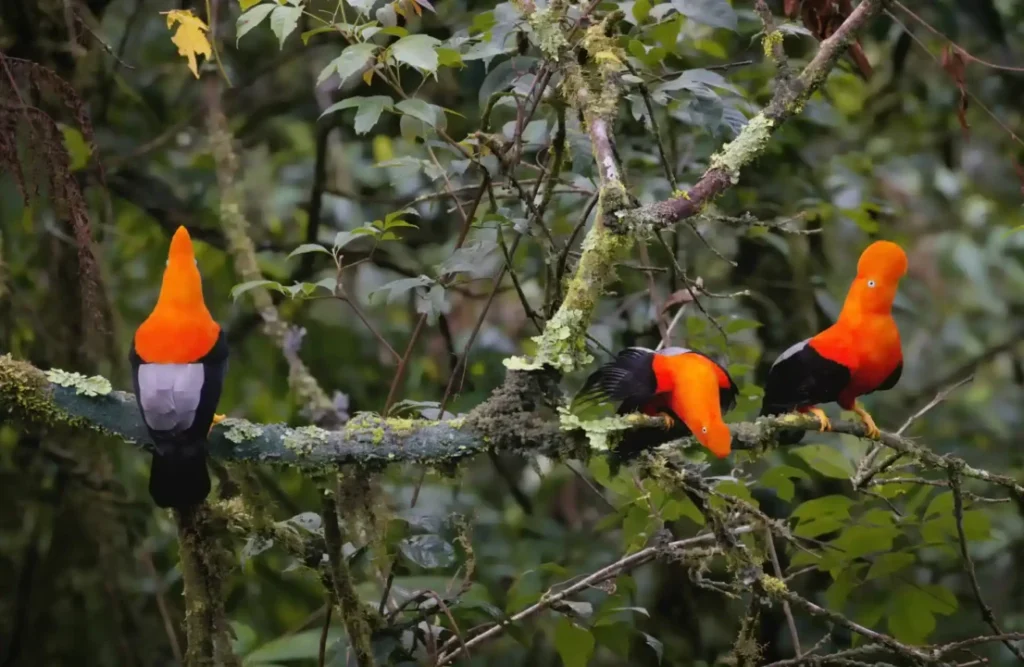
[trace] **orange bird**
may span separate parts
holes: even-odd
[[[836,323],[815,336],[795,344],[780,355],[768,372],[761,416],[795,411],[815,414],[821,422],[821,431],[831,430],[831,422],[817,404],[836,402],[844,409],[854,411],[864,423],[869,437],[878,438],[881,432],[856,397],[894,387],[900,378],[903,365],[899,332],[891,311],[900,280],[907,273],[908,261],[905,253],[897,244],[887,241],[877,241],[866,247],[859,260],[856,274]],[[804,432],[795,430],[779,438],[780,444],[793,444],[802,438]]]
[[[206,465],[206,439],[213,424],[223,418],[215,414],[227,366],[228,348],[222,329],[212,318],[204,302],[201,280],[190,237],[185,227],[179,227],[173,237],[157,303],[150,315],[136,331],[129,357],[137,402],[154,444],[149,490],[157,506],[183,508],[201,503],[209,493],[211,485]]]
[[[730,455],[732,435],[722,416],[735,406],[738,389],[726,370],[708,356],[685,348],[671,347],[657,352],[646,348],[630,347],[620,352],[615,359],[594,372],[587,380],[577,397],[577,401],[611,400],[620,402],[617,413],[641,412],[653,416],[665,414],[667,428],[676,427],[671,438],[661,437],[661,442],[691,434],[718,458]]]

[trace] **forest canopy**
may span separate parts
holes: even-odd
[[[1003,0],[569,0],[486,2],[459,0],[5,0],[0,5],[0,644],[0,665],[565,665],[1007,665],[1024,663],[1024,420],[1023,6]],[[157,309],[184,237],[228,360],[207,450],[212,492],[198,506],[160,509],[148,484],[151,461],[166,453],[146,411],[145,350],[135,332]],[[772,363],[789,357],[823,388],[827,349],[791,347],[838,322],[849,328],[849,346],[892,366],[857,399],[818,396],[832,429],[814,412],[763,415],[766,393],[808,387]],[[878,240],[898,244],[907,262],[884,318],[899,328],[897,360],[876,330],[840,315],[863,270],[862,253]],[[616,400],[586,401],[600,367],[610,392]],[[621,400],[648,413],[615,414]],[[172,327],[171,348],[190,343]]]

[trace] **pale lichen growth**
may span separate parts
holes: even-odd
[[[294,429],[284,436],[283,443],[285,447],[299,454],[310,454],[317,446],[327,443],[330,432],[316,426],[302,426]]]
[[[751,119],[735,139],[731,142],[725,144],[720,151],[714,154],[711,159],[710,169],[717,169],[725,172],[733,184],[738,183],[741,169],[756,157],[762,153],[770,138],[775,122],[763,113],[759,113]]]
[[[783,33],[779,30],[775,30],[766,34],[765,34],[762,40],[762,44],[764,51],[765,57],[769,58],[774,60],[774,49],[783,43],[784,37]]]
[[[632,429],[639,426],[649,425],[653,418],[637,413],[625,415],[585,420],[574,414],[567,407],[561,406],[557,408],[561,431],[583,431],[591,448],[596,451],[607,451],[613,448],[618,441],[618,433]]]
[[[788,588],[786,584],[783,580],[766,574],[761,577],[760,582],[764,590],[772,597],[778,597],[787,592]]]
[[[54,384],[75,389],[76,394],[92,397],[109,394],[112,390],[112,385],[107,379],[100,376],[86,376],[76,372],[69,372],[58,369],[50,369],[46,374],[47,379]]]
[[[536,33],[539,47],[543,53],[557,63],[562,53],[569,45],[560,22],[562,13],[555,3],[547,8],[535,11],[528,19],[530,25]]]
[[[221,423],[231,427],[225,435],[226,439],[236,444],[240,444],[246,441],[258,438],[263,434],[263,427],[244,420],[226,419]]]

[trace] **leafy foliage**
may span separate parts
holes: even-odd
[[[750,626],[764,665],[796,654],[782,601],[788,599],[801,649],[836,655],[876,640],[796,603],[798,598],[911,648],[992,634],[984,605],[1005,633],[1024,628],[1020,505],[1003,487],[907,456],[858,485],[858,474],[893,455],[853,436],[809,433],[801,446],[711,460],[691,447],[628,462],[541,455],[508,445],[532,437],[589,370],[530,386],[530,412],[520,412],[501,360],[536,351],[533,337],[553,324],[587,252],[602,251],[595,229],[618,199],[604,160],[616,165],[631,206],[690,199],[705,172],[785,83],[772,56],[778,43],[797,73],[842,21],[833,2],[782,3],[793,22],[764,26],[750,3],[709,0],[548,3],[210,1],[215,14],[126,0],[98,2],[72,21],[43,2],[5,0],[0,17],[0,179],[0,350],[39,365],[110,377],[114,388],[129,388],[125,347],[158,293],[169,233],[184,222],[194,233],[208,307],[227,330],[233,355],[220,410],[258,422],[310,423],[295,382],[326,388],[337,419],[354,418],[371,441],[380,435],[373,411],[404,435],[415,419],[485,419],[498,423],[494,458],[310,475],[268,466],[217,466],[220,492],[210,500],[234,653],[244,665],[319,664],[325,600],[337,599],[346,570],[376,664],[435,664],[445,654],[467,664],[664,665],[740,662]],[[875,236],[899,241],[912,259],[896,308],[907,361],[898,387],[866,398],[879,424],[891,432],[963,375],[976,376],[910,423],[905,434],[926,451],[1021,480],[1021,344],[1024,284],[1019,142],[1008,134],[1021,109],[1015,72],[990,68],[1024,37],[1024,13],[1006,4],[942,1],[907,12],[890,5],[920,44],[882,15],[859,38],[876,71],[866,83],[844,57],[795,117],[777,127],[736,181],[671,231],[629,230],[635,247],[609,258],[590,299],[580,348],[600,361],[624,345],[679,344],[722,356],[741,389],[731,422],[754,420],[767,367],[781,351],[834,319],[862,247]],[[172,661],[184,612],[176,525],[147,502],[144,461],[136,451],[71,432],[41,432],[9,419],[0,426],[0,582],[0,618],[11,619],[13,664],[162,664]],[[325,664],[367,663],[350,613],[335,605],[325,643]],[[236,173],[227,179],[222,154],[211,159],[217,77]],[[113,325],[96,360],[76,353],[96,314]],[[71,237],[85,267],[95,238],[101,268],[85,281],[65,250]],[[992,664],[1016,664],[1004,643],[969,647]],[[198,84],[200,55],[224,68]],[[324,521],[324,497],[336,500],[342,523]],[[607,120],[609,151],[595,141],[594,120]],[[252,257],[224,211],[242,217]],[[500,629],[461,654],[461,645],[497,623]],[[956,649],[941,659],[966,663],[975,657]],[[17,197],[38,180],[41,197]]]

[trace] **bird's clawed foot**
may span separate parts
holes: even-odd
[[[878,440],[880,438],[881,432],[868,412],[858,403],[854,403],[853,411],[861,418],[865,426],[867,438]]]
[[[819,432],[831,431],[832,427],[831,423],[826,413],[821,408],[811,408],[807,411],[815,415],[818,419],[820,423]]]
[[[662,427],[666,430],[670,430],[675,427],[676,424],[674,419],[668,414],[663,412],[659,414],[663,421],[663,425]]]
[[[227,418],[226,415],[220,414],[214,414],[211,425],[208,434],[212,432],[213,427]]]

